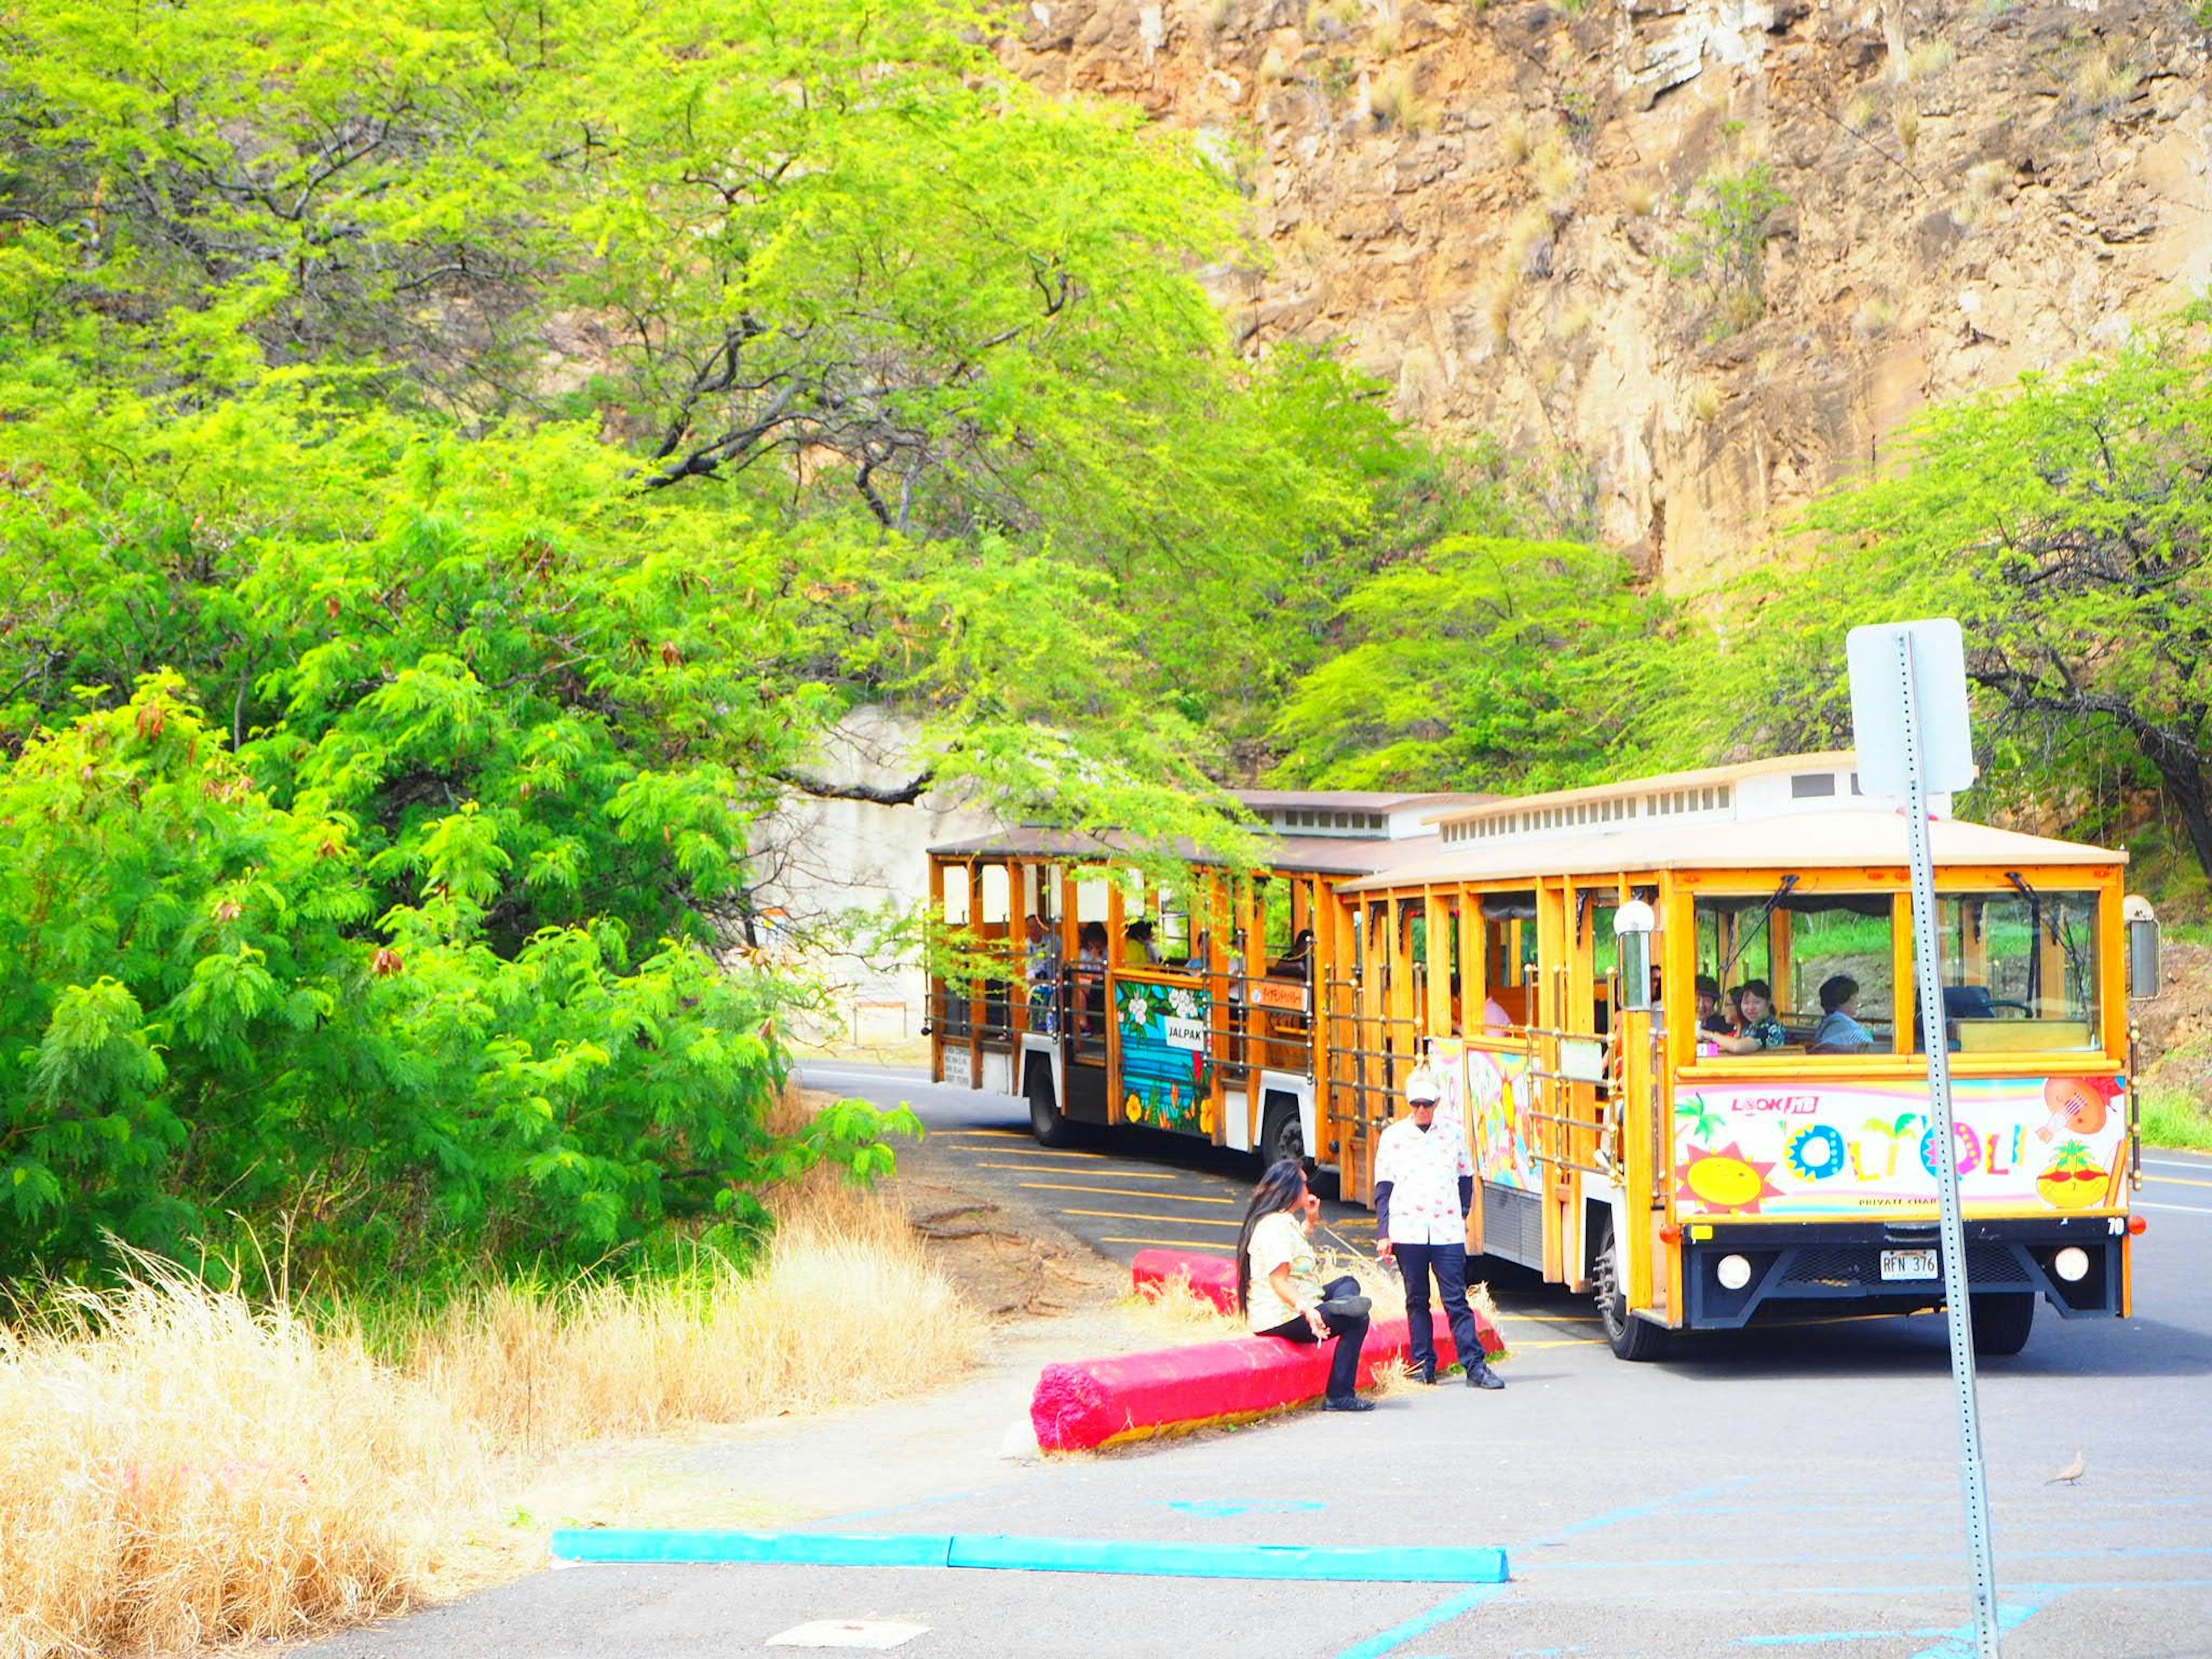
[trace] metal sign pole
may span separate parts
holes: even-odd
[[[1960,1421],[1966,1527],[1972,1564],[1977,1644],[1980,1659],[1999,1659],[2000,1650],[1992,1545],[1979,1430],[1963,1220],[1958,1176],[1928,806],[1919,712],[1916,700],[1913,640],[1902,630],[1895,637],[1896,664],[1901,689],[1905,816],[1908,823],[1918,1002],[1928,1062],[1941,1209],[1941,1242],[1952,1370]]]

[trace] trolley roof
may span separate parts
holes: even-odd
[[[1624,821],[1555,837],[1525,837],[1459,842],[1431,856],[1346,884],[1345,891],[1364,891],[1410,884],[1492,881],[1526,877],[1692,869],[1802,869],[1901,866],[1907,857],[1905,827],[1898,811],[1861,808],[1735,821],[1693,818]],[[2125,852],[1939,817],[1929,823],[1932,854],[1938,866],[2111,866],[2126,863]]]
[[[1394,870],[1434,855],[1438,842],[1433,834],[1404,840],[1302,836],[1263,836],[1259,839],[1268,867],[1289,872],[1347,876]],[[1096,833],[1027,828],[931,847],[931,855],[954,859],[998,856],[1060,860],[1108,860],[1136,849],[1134,838],[1115,832]],[[1180,838],[1163,849],[1188,863],[1202,866],[1218,861]]]

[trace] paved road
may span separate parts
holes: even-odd
[[[1972,1654],[1948,1367],[1939,1320],[1846,1320],[1707,1339],[1663,1365],[1614,1362],[1572,1297],[1493,1274],[1516,1353],[1505,1392],[1418,1391],[1360,1419],[1304,1415],[1238,1434],[1025,1469],[978,1470],[969,1488],[884,1512],[860,1491],[836,1529],[1231,1542],[1504,1544],[1514,1582],[1491,1587],[1285,1584],[1000,1572],[745,1568],[580,1568],[539,1577],[319,1650],[334,1659],[393,1655],[696,1656],[760,1651],[770,1637],[810,1620],[895,1619],[929,1626],[900,1652],[945,1659],[1088,1655],[1350,1659],[1647,1655],[1677,1659],[1802,1650],[1837,1659],[1966,1659]],[[1982,1369],[1981,1401],[2010,1659],[2212,1653],[2212,1159],[2155,1153],[2140,1206],[2152,1224],[2136,1256],[2137,1319],[2062,1322],[2044,1310],[2025,1353]],[[1241,1189],[1243,1173],[1181,1155],[1148,1184],[1128,1160],[1037,1161],[1006,1136],[1018,1107],[973,1096],[946,1102],[893,1078],[814,1073],[819,1085],[912,1098],[942,1132],[935,1142],[1019,1182],[1067,1177],[1073,1208],[1116,1208],[1140,1217],[1073,1217],[1130,1242],[1212,1212],[1191,1201]],[[2080,1454],[2087,1472],[2071,1485],[2049,1480]]]
[[[1126,1126],[1083,1133],[1066,1149],[1046,1149],[1034,1140],[1026,1102],[1015,1097],[932,1085],[921,1073],[860,1066],[808,1066],[801,1073],[807,1086],[909,1103],[930,1130],[921,1146],[901,1150],[902,1167],[930,1173],[957,1167],[963,1180],[1004,1191],[1025,1206],[1052,1206],[1064,1227],[1110,1259],[1126,1263],[1149,1244],[1226,1252],[1232,1248],[1258,1168],[1252,1155],[1214,1148],[1189,1137]],[[1365,1251],[1371,1247],[1374,1224],[1369,1211],[1324,1200],[1324,1223],[1342,1235],[1341,1243]]]

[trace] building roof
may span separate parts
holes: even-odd
[[[1865,866],[1902,867],[1909,855],[1901,814],[1862,808],[1735,822],[1644,820],[1546,840],[1468,841],[1443,852],[1426,851],[1419,860],[1346,884],[1346,891],[1368,890],[1416,883],[1480,882],[1543,874],[1552,876],[1686,869],[1757,869],[1778,871]],[[1938,866],[2112,866],[2127,862],[2124,852],[1941,817],[1929,823],[1933,854]]]
[[[1772,774],[1856,769],[1856,750],[1842,750],[1774,757],[1684,772],[1653,775],[1525,796],[1490,795],[1433,814],[1429,821],[1441,823],[1474,821],[1511,810],[1574,805],[1647,793],[1730,784]]]
[[[1492,793],[1443,792],[1407,793],[1349,791],[1240,789],[1231,792],[1242,805],[1255,811],[1285,808],[1340,809],[1348,811],[1394,811],[1420,805],[1433,805],[1442,808],[1470,806],[1502,799]]]

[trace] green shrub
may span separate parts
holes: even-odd
[[[1701,178],[1697,190],[1702,204],[1686,208],[1691,228],[1680,237],[1666,265],[1670,275],[1700,285],[1720,313],[1719,333],[1734,332],[1755,319],[1764,307],[1761,284],[1763,258],[1772,216],[1792,199],[1775,184],[1771,166],[1760,161],[1735,173],[1714,173]]]
[[[2179,1089],[2146,1089],[2142,1102],[2142,1135],[2146,1145],[2212,1152],[2212,1114],[2207,1111],[2203,1103]]]

